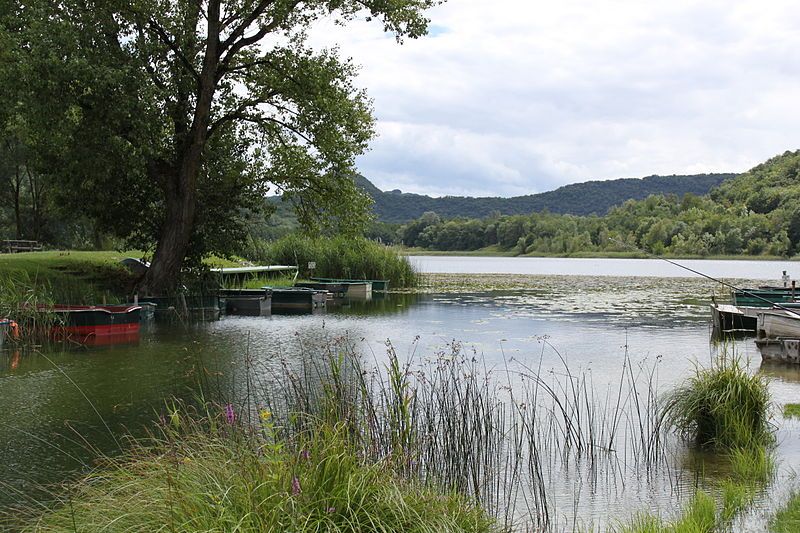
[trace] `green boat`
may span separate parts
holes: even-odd
[[[791,288],[772,288],[744,289],[734,290],[732,293],[732,304],[741,307],[771,307],[775,304],[781,304],[794,302],[796,300],[794,292]]]
[[[388,292],[390,280],[366,280],[344,279],[332,278],[310,277],[312,281],[323,283],[335,283],[339,284],[360,283],[364,283],[368,282],[372,284],[372,292]]]

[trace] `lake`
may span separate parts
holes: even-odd
[[[414,257],[414,262],[435,281],[434,286],[418,294],[393,294],[384,298],[332,308],[327,314],[260,318],[227,317],[217,322],[187,326],[156,325],[146,328],[138,345],[98,349],[44,349],[39,353],[18,353],[7,349],[0,353],[0,465],[0,505],[8,506],[20,500],[19,493],[42,494],[43,488],[86,469],[96,454],[87,450],[85,439],[103,452],[112,453],[118,448],[115,439],[127,431],[139,434],[163,413],[168,397],[190,398],[202,392],[236,398],[243,394],[246,359],[255,361],[265,381],[276,365],[313,357],[335,339],[348,338],[371,363],[382,366],[390,345],[403,359],[421,364],[457,344],[491,370],[512,364],[538,369],[551,380],[562,379],[566,366],[572,375],[585,376],[602,395],[618,383],[626,360],[643,372],[654,372],[659,393],[668,390],[689,376],[696,364],[706,365],[719,350],[734,351],[749,363],[750,370],[771,376],[771,388],[778,405],[800,398],[800,371],[794,367],[763,365],[752,340],[742,339],[723,346],[711,343],[708,304],[712,296],[726,293],[719,285],[658,260],[633,260],[458,257]],[[552,467],[546,477],[557,517],[566,527],[576,521],[599,524],[629,516],[633,510],[659,509],[671,511],[693,491],[700,467],[713,471],[713,464],[688,469],[681,455],[645,482],[635,470],[624,470],[602,480],[587,478],[579,465]],[[797,422],[777,417],[781,477],[741,522],[741,529],[759,530],[769,509],[782,500],[792,485],[789,467],[800,460],[800,429]],[[696,261],[681,263],[737,284],[753,285],[780,278],[780,272],[795,263],[732,261]],[[208,375],[200,379],[197,372],[201,366]]]

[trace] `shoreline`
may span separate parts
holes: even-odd
[[[406,248],[394,247],[398,254],[409,257],[430,256],[477,257],[520,258],[549,258],[572,259],[619,259],[696,260],[765,261],[775,261],[800,262],[800,256],[786,257],[762,255],[758,256],[744,255],[672,255],[658,256],[635,252],[592,252],[565,254],[516,254],[493,249],[483,249],[471,251],[456,251],[428,250],[416,248]]]

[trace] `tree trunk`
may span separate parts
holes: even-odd
[[[185,137],[178,139],[175,146],[177,155],[176,164],[177,171],[168,173],[162,182],[165,194],[165,218],[152,263],[140,288],[143,293],[150,295],[169,295],[177,291],[182,266],[188,250],[194,226],[197,197],[197,182],[202,168],[203,154],[206,145],[212,105],[217,82],[216,74],[219,62],[219,28],[220,9],[219,0],[208,3],[206,48],[202,68],[197,81],[198,89],[191,126]],[[195,23],[189,23],[190,28]]]
[[[16,239],[19,240],[23,238],[22,228],[21,199],[21,178],[19,165],[16,165],[15,182],[12,184],[14,197],[14,206],[16,229]]]
[[[194,221],[196,198],[194,185],[200,165],[199,156],[194,176],[188,175],[183,168],[176,174],[167,177],[165,189],[166,210],[164,223],[152,262],[140,288],[144,294],[155,296],[171,295],[177,290],[181,270],[190,242]]]

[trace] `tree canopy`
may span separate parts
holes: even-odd
[[[58,203],[87,216],[131,244],[154,250],[153,261],[142,288],[155,294],[175,289],[185,259],[195,260],[212,251],[225,254],[243,237],[249,216],[256,216],[269,189],[295,201],[300,221],[309,228],[331,223],[345,232],[359,228],[366,220],[369,200],[353,183],[355,157],[365,150],[374,133],[371,103],[365,92],[354,85],[356,67],[333,50],[315,50],[307,44],[307,32],[323,16],[341,24],[376,19],[399,39],[423,36],[429,24],[423,13],[437,0],[117,0],[10,1],[0,16],[0,39],[9,46],[3,57],[0,86],[13,86],[12,94],[2,94],[9,111],[0,117],[5,128],[14,118],[29,132],[28,148],[36,153],[37,163],[54,181]]]

